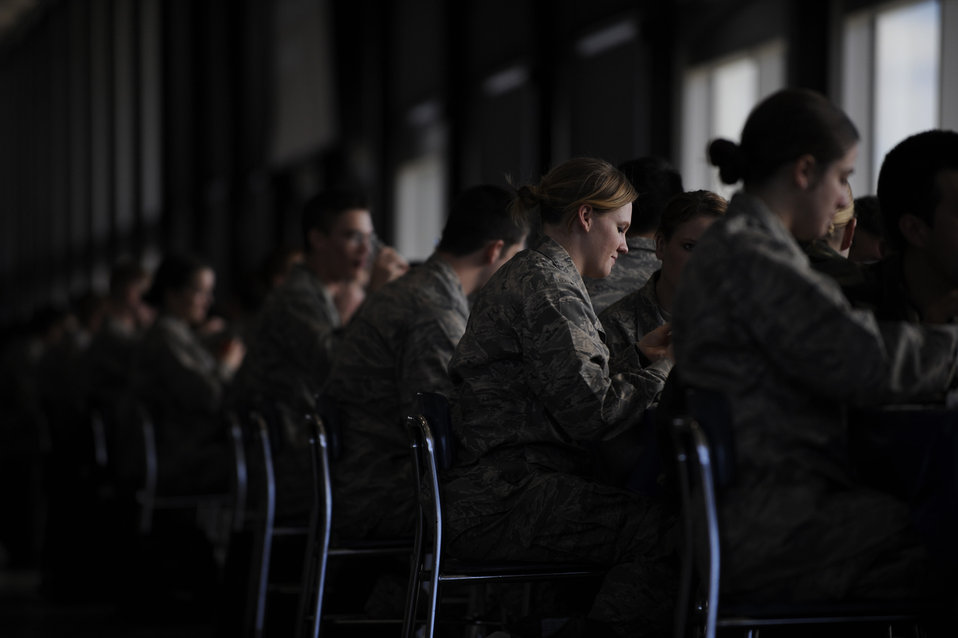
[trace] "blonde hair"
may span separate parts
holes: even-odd
[[[558,224],[571,220],[582,205],[590,206],[599,213],[615,210],[636,200],[637,193],[623,173],[610,163],[602,159],[585,157],[571,159],[553,168],[536,185],[524,185],[517,190],[511,209],[514,216],[520,218],[531,212],[538,212],[541,221],[546,224]]]
[[[849,205],[837,211],[834,216],[825,237],[830,239],[843,230],[854,217],[855,210],[851,187],[846,184],[846,190],[849,197]]]

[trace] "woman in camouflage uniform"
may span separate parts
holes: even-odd
[[[848,405],[886,402],[945,389],[953,377],[958,336],[955,328],[877,322],[870,312],[852,310],[835,281],[813,270],[797,242],[813,240],[826,234],[835,212],[851,203],[846,183],[856,158],[858,132],[845,114],[816,92],[786,89],[771,96],[751,111],[739,144],[717,139],[710,147],[710,157],[726,184],[744,179],[744,188],[731,199],[727,215],[704,234],[684,271],[672,312],[677,369],[685,383],[723,392],[729,399],[736,443],[737,480],[719,503],[723,535],[723,592],[758,599],[789,600],[894,597],[919,594],[927,584],[927,573],[905,504],[860,484],[852,473],[846,449]]]
[[[550,561],[591,561],[613,565],[590,611],[589,635],[601,635],[602,628],[662,633],[670,621],[675,578],[666,541],[672,521],[653,502],[604,481],[593,452],[595,443],[635,428],[665,377],[668,342],[663,329],[611,360],[582,278],[607,276],[619,254],[626,252],[625,230],[629,227],[634,190],[624,176],[606,161],[584,158],[571,160],[551,170],[538,185],[520,188],[513,206],[517,214],[538,211],[544,234],[534,248],[516,255],[482,288],[449,368],[454,384],[453,419],[459,450],[456,464],[443,479],[451,553],[463,558]]]
[[[630,348],[644,335],[658,327],[670,322],[673,299],[681,273],[700,237],[715,220],[725,214],[727,203],[725,199],[710,191],[700,190],[678,194],[670,199],[663,212],[659,227],[655,234],[656,255],[661,262],[661,268],[655,271],[642,287],[624,297],[600,313],[600,320],[607,333],[607,344],[613,356],[623,348]]]
[[[160,490],[182,493],[201,493],[229,489],[230,462],[225,428],[220,413],[224,391],[245,355],[245,347],[240,340],[233,338],[224,339],[215,354],[200,335],[212,304],[215,274],[211,267],[192,257],[171,255],[158,266],[147,300],[160,310],[156,320],[144,336],[136,354],[133,386],[136,396],[149,410],[155,420],[159,462]]]

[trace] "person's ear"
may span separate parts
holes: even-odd
[[[840,251],[849,250],[852,244],[857,224],[857,219],[851,218],[844,228],[840,246]]]
[[[657,231],[654,237],[655,243],[655,254],[657,258],[661,261],[663,257],[665,250],[666,243],[667,243],[663,234]]]
[[[795,161],[793,171],[793,178],[796,185],[802,190],[808,190],[816,183],[816,176],[817,164],[814,158],[811,154],[806,154],[801,156]]]
[[[589,232],[593,223],[595,215],[594,209],[589,205],[583,204],[578,208],[577,213],[576,222],[585,232]]]
[[[482,261],[483,265],[489,265],[497,262],[501,257],[504,246],[504,240],[499,239],[497,240],[491,240],[487,242],[482,254]]]
[[[917,216],[906,212],[899,220],[898,226],[907,243],[915,247],[923,249],[927,247],[931,236],[931,227],[923,220]]]

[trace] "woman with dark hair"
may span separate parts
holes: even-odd
[[[600,313],[600,319],[607,334],[606,344],[613,355],[622,349],[631,347],[644,335],[669,322],[671,318],[672,303],[682,271],[699,239],[709,226],[726,213],[727,201],[720,196],[707,190],[701,190],[677,194],[667,202],[655,235],[655,252],[662,266],[650,276],[642,287],[629,294]]]
[[[846,455],[847,406],[895,401],[945,389],[953,377],[958,334],[952,329],[877,322],[871,313],[851,309],[836,282],[812,270],[798,243],[825,236],[836,211],[851,204],[847,182],[856,158],[858,134],[846,115],[822,96],[807,90],[782,90],[755,106],[744,127],[740,144],[718,139],[710,145],[710,157],[727,184],[743,179],[743,188],[731,199],[727,214],[703,236],[683,273],[672,313],[677,372],[685,384],[722,392],[728,399],[736,444],[737,480],[722,497],[720,513],[723,529],[723,592],[758,599],[793,600],[898,597],[919,594],[929,585],[927,564],[904,503],[858,483]]]
[[[598,636],[611,629],[659,635],[670,622],[675,580],[664,540],[672,521],[650,500],[610,484],[596,460],[595,444],[639,426],[644,411],[656,393],[648,391],[648,379],[665,380],[661,363],[669,346],[664,331],[658,331],[611,359],[582,277],[607,277],[618,255],[624,253],[635,192],[621,171],[601,159],[572,159],[552,169],[538,184],[520,187],[513,205],[516,214],[539,213],[543,237],[502,267],[480,292],[451,363],[453,424],[459,450],[457,462],[443,479],[451,552],[461,558],[548,561],[588,561],[615,565],[593,604],[585,635]]]
[[[197,331],[206,323],[213,298],[215,275],[213,269],[195,258],[175,255],[165,258],[154,275],[152,285],[145,298],[158,309],[158,316],[145,335],[137,353],[134,377],[135,395],[149,410],[155,421],[158,446],[160,490],[182,493],[195,493],[228,488],[228,457],[220,411],[225,387],[239,366],[245,353],[245,346],[237,339],[222,339],[215,353],[209,350]]]

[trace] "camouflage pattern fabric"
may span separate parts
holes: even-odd
[[[136,347],[142,336],[114,319],[107,318],[101,328],[94,336],[84,355],[84,365],[88,374],[86,382],[89,398],[93,405],[107,408],[117,405],[129,390],[130,379],[133,372],[133,359]]]
[[[918,592],[924,571],[907,507],[890,496],[859,485],[852,474],[845,445],[847,434],[846,405],[888,402],[946,387],[954,373],[958,330],[877,322],[871,313],[851,309],[836,283],[810,268],[807,258],[781,221],[757,199],[741,193],[732,198],[727,214],[706,231],[683,273],[673,310],[673,334],[678,369],[686,383],[722,391],[729,398],[735,430],[738,477],[719,504],[725,554],[723,561],[723,591],[763,599],[837,599],[845,597],[904,596]]]
[[[220,409],[227,377],[187,323],[167,315],[160,315],[146,333],[136,353],[133,385],[135,394],[150,410],[155,420],[160,486],[172,492],[199,492],[228,489],[230,459]]]
[[[634,348],[636,343],[646,334],[670,321],[670,315],[660,307],[656,293],[656,286],[661,272],[657,270],[641,288],[627,295],[599,314],[599,318],[606,332],[606,343],[613,356],[627,348]]]
[[[469,308],[457,274],[447,262],[435,254],[424,263],[370,296],[350,323],[324,392],[339,404],[343,430],[342,455],[333,465],[334,499],[334,522],[337,532],[353,537],[410,535],[414,530],[415,498],[408,440],[402,419],[416,411],[416,394],[424,390],[449,395],[451,385],[446,367],[466,325]]]
[[[640,237],[627,237],[628,253],[619,256],[609,276],[596,279],[588,278],[584,279],[595,314],[600,314],[612,304],[641,287],[655,271],[660,268],[661,263],[655,254],[655,239]]]
[[[297,264],[292,269],[285,282],[268,297],[258,320],[255,332],[247,345],[248,350],[235,384],[236,396],[240,401],[261,397],[300,409],[312,407],[314,397],[326,381],[340,336],[340,318],[328,290],[305,264]]]
[[[322,388],[328,376],[336,348],[341,338],[341,322],[330,293],[314,273],[304,264],[296,264],[283,284],[270,294],[259,316],[242,365],[238,372],[229,404],[242,413],[250,407],[267,403],[280,407],[273,415],[281,421],[273,431],[273,448],[277,487],[277,517],[287,521],[303,521],[308,514],[313,493],[312,474],[304,416],[315,408],[314,397]]]
[[[674,574],[664,563],[673,519],[646,498],[600,482],[592,446],[595,441],[613,437],[635,426],[654,397],[649,380],[664,381],[666,373],[657,363],[643,370],[635,347],[610,362],[602,330],[580,276],[567,252],[547,236],[533,249],[521,252],[497,272],[480,292],[465,333],[449,366],[456,387],[452,397],[453,426],[458,445],[458,461],[442,478],[451,553],[467,559],[580,560],[617,565],[606,578],[590,613],[595,619],[613,623],[622,630],[666,626],[671,621]]]

